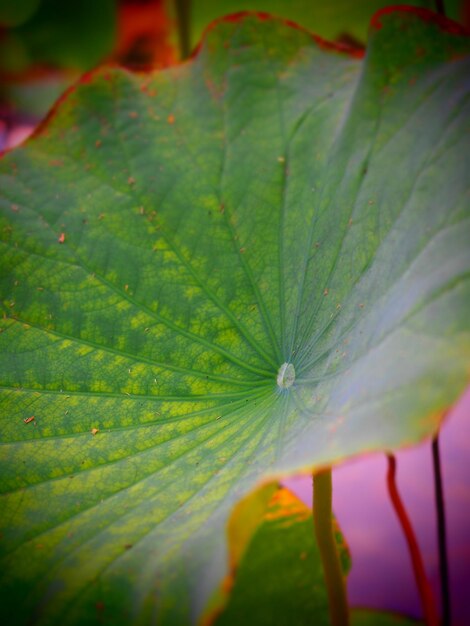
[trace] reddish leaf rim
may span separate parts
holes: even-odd
[[[371,18],[370,27],[376,30],[380,30],[383,25],[380,19],[386,15],[395,13],[410,14],[417,16],[425,22],[429,22],[438,26],[442,32],[458,36],[470,37],[470,31],[462,25],[447,17],[439,14],[429,9],[422,7],[418,7],[406,5],[392,5],[378,10]]]
[[[256,18],[260,21],[272,21],[280,23],[309,35],[316,44],[321,48],[327,50],[341,53],[355,58],[362,59],[365,54],[365,48],[356,48],[343,43],[333,42],[329,41],[314,33],[292,20],[273,15],[265,12],[247,11],[242,11],[229,14],[216,19],[207,25],[203,32],[200,42],[196,46],[191,54],[190,59],[197,57],[203,44],[209,33],[220,24],[229,22],[240,23],[247,18]]]
[[[346,55],[360,60],[365,57],[365,48],[355,48],[346,44],[329,41],[314,33],[293,21],[264,12],[246,11],[241,11],[218,18],[206,26],[199,42],[194,49],[189,59],[175,63],[175,66],[191,62],[198,56],[210,32],[221,23],[232,22],[239,23],[248,18],[254,17],[261,21],[271,20],[280,23],[309,35],[314,42],[322,49]],[[470,37],[470,32],[461,25],[428,9],[403,5],[393,5],[379,10],[371,18],[370,29],[380,30],[383,25],[380,18],[390,14],[414,15],[426,22],[436,24],[443,32],[459,36]],[[58,98],[44,118],[39,123],[33,132],[26,140],[26,142],[46,132],[48,126],[56,115],[61,106],[77,88],[81,84],[88,84],[101,73],[106,80],[106,72],[118,69],[133,74],[148,75],[165,70],[160,68],[140,71],[128,69],[116,63],[105,63],[85,73]],[[15,148],[0,151],[1,158]]]

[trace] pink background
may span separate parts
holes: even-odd
[[[333,508],[350,549],[352,558],[352,568],[348,578],[348,595],[351,606],[366,606],[401,612],[416,617],[422,617],[421,608],[406,543],[388,495],[386,483],[387,461],[384,455],[375,453],[341,465],[333,471]],[[470,623],[470,387],[447,417],[440,434],[441,469],[443,475],[453,624],[463,626]],[[397,479],[398,487],[419,542],[428,576],[432,584],[437,601],[439,598],[439,570],[431,443],[427,442],[418,446],[400,451],[397,455]],[[284,483],[311,507],[312,501],[311,478],[295,476]]]

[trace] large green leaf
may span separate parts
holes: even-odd
[[[468,123],[468,41],[453,25],[442,26],[429,15],[403,11],[377,17],[364,62],[319,45],[309,35],[275,20],[225,20],[211,31],[193,61],[167,71],[145,76],[108,68],[89,76],[62,102],[35,138],[0,161],[2,322],[0,335],[2,540],[1,581],[8,624],[149,623],[187,623],[189,614],[197,616],[226,570],[224,525],[232,505],[258,482],[289,472],[313,469],[366,450],[390,448],[422,438],[437,429],[439,414],[453,402],[468,381],[469,227],[464,128]]]

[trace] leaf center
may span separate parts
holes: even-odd
[[[295,369],[293,364],[285,362],[280,367],[278,371],[277,378],[277,385],[282,389],[286,389],[290,388],[293,384],[295,380]]]

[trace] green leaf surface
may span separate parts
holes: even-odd
[[[468,126],[468,41],[452,23],[445,27],[428,14],[401,11],[376,17],[365,60],[345,56],[279,21],[248,17],[223,21],[211,30],[193,61],[146,76],[108,68],[84,77],[32,140],[0,160],[2,316],[0,338],[1,431],[0,475],[2,523],[0,571],[3,607],[10,624],[185,624],[196,618],[226,572],[225,522],[232,506],[256,484],[287,473],[318,468],[367,450],[389,449],[421,439],[436,430],[441,412],[454,402],[469,378],[469,221],[465,130]]]

